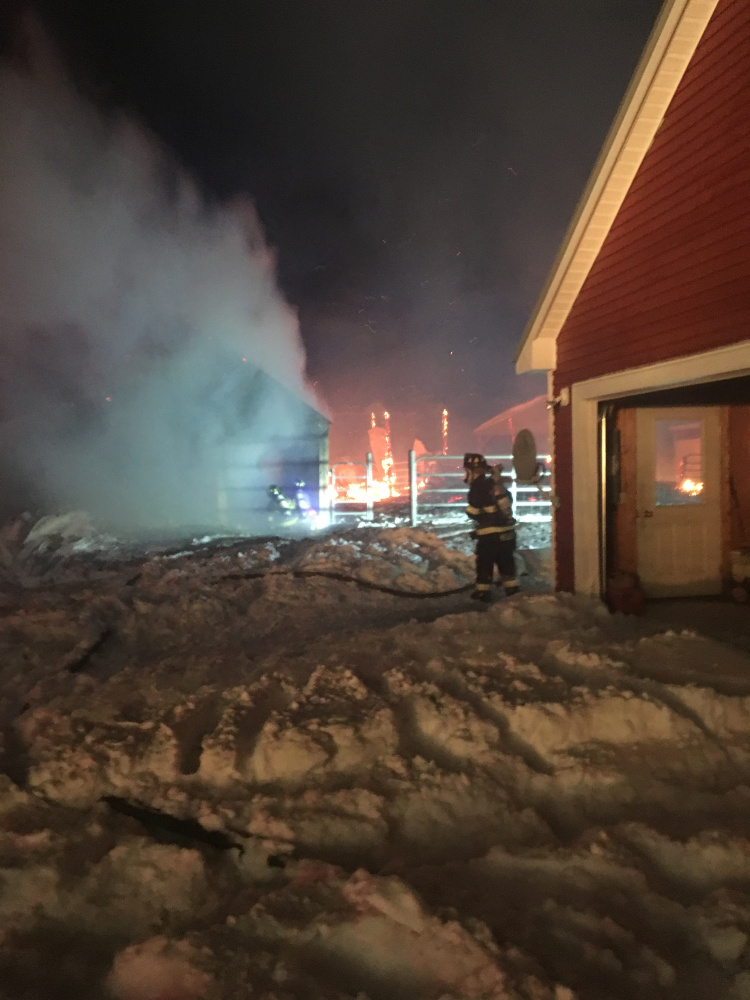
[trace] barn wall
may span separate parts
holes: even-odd
[[[575,382],[621,370],[720,347],[750,337],[750,151],[747,122],[750,103],[750,5],[747,0],[721,0],[557,341],[556,391]]]
[[[272,483],[289,495],[294,495],[297,481],[303,481],[313,506],[318,507],[323,504],[328,472],[328,443],[329,421],[306,401],[260,369],[244,388],[243,409],[247,423],[247,433],[237,435],[222,449],[216,494],[219,518],[228,525],[253,530],[267,529],[269,499],[268,490]]]
[[[620,495],[615,499],[614,522],[615,537],[614,542],[614,568],[625,573],[637,574],[636,480],[637,476],[636,455],[636,409],[620,409],[617,415],[617,427],[620,433]]]
[[[572,417],[571,406],[557,408],[554,419],[554,491],[560,502],[554,514],[555,584],[557,590],[574,592],[574,556],[572,490],[573,485],[572,464]]]
[[[730,564],[731,504],[731,461],[729,447],[730,406],[723,406],[719,408],[720,472],[719,492],[721,523],[721,574],[723,580],[728,580]]]
[[[720,0],[717,7],[596,260],[559,335],[553,385],[554,395],[580,381],[725,346],[750,338],[750,147],[747,122],[750,102],[750,4],[745,0]],[[559,510],[556,548],[558,589],[573,590],[571,414],[562,406],[555,416]]]
[[[730,488],[729,505],[729,549],[737,549],[750,546],[750,406],[736,406],[729,409],[729,484]]]

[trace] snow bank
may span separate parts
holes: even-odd
[[[161,563],[168,562],[175,574],[190,575],[193,570],[205,577],[233,572],[259,573],[273,569],[277,572],[342,575],[375,585],[417,592],[451,590],[473,581],[473,563],[469,555],[448,547],[438,536],[424,529],[364,527],[357,529],[333,528],[323,538],[243,539],[209,536],[188,540],[175,551],[165,543],[128,542],[100,532],[86,512],[71,512],[64,515],[46,516],[35,523],[26,515],[0,529],[0,582],[29,587],[111,576],[118,561],[145,564],[149,573],[156,574]]]
[[[200,567],[200,572],[214,571],[219,575],[230,571],[229,567],[249,573],[266,569],[272,565],[274,571],[304,574],[339,575],[375,585],[415,593],[456,589],[474,581],[474,563],[468,556],[449,547],[437,536],[425,530],[402,527],[387,530],[371,528],[333,530],[322,539],[286,540],[257,543],[250,541],[219,553],[207,564]],[[190,572],[189,562],[184,554],[174,557],[183,572]]]
[[[115,538],[100,531],[86,512],[74,511],[59,515],[47,515],[35,521],[27,513],[0,528],[0,582],[24,586],[38,585],[80,575],[81,570],[74,567],[82,562],[89,568],[91,559],[103,559],[121,554],[122,546]]]
[[[580,1000],[746,996],[750,973],[750,729],[750,660],[694,634],[650,633],[646,622],[609,614],[599,602],[562,595],[517,596],[478,612],[460,595],[454,613],[416,619],[418,602],[336,580],[347,573],[412,591],[463,579],[471,564],[425,532],[364,530],[314,540],[243,543],[148,558],[136,583],[35,595],[0,618],[5,723],[0,763],[15,778],[0,781],[0,982],[28,982],[36,997],[57,996],[27,955],[41,953],[54,926],[77,955],[96,946],[99,962],[76,972],[79,993],[104,990],[124,1000],[252,996],[271,999]],[[65,968],[56,987],[70,990],[73,973]]]
[[[127,948],[116,957],[107,986],[112,995],[119,1000],[198,1000],[205,997],[210,984],[210,977],[190,963],[191,950],[182,942],[175,944],[162,937],[157,937]]]

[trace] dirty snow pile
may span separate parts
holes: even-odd
[[[598,602],[561,595],[522,595],[475,611],[464,594],[440,598],[400,597],[326,576],[252,575],[259,564],[360,569],[390,582],[403,578],[417,542],[435,580],[458,570],[437,543],[402,529],[381,533],[380,563],[370,534],[322,548],[273,542],[150,559],[136,579],[23,594],[0,618],[3,730],[0,785],[0,996],[51,998],[338,1000],[748,1000],[750,986],[750,658],[692,632],[679,634],[609,613]]]
[[[197,556],[203,561],[209,555],[211,565],[199,567],[204,576],[214,568],[219,576],[230,566],[237,572],[286,572],[354,577],[362,583],[414,592],[457,589],[473,581],[473,563],[429,531],[404,527],[390,530],[369,526],[354,529],[342,527],[330,529],[325,535],[262,539],[249,536],[210,535],[186,539],[180,545],[166,540],[139,543],[114,537],[99,530],[86,513],[74,512],[44,517],[35,522],[26,514],[0,529],[0,586],[33,587],[101,578],[122,572],[124,563],[135,565],[162,557],[181,567]]]
[[[375,527],[365,527],[356,529],[333,529],[321,538],[291,539],[276,539],[257,542],[249,541],[217,553],[207,567],[201,566],[201,574],[215,570],[220,577],[229,563],[247,573],[271,569],[278,573],[289,572],[305,576],[340,576],[363,583],[408,593],[428,593],[436,591],[448,591],[467,586],[474,580],[474,563],[466,555],[449,547],[435,535],[423,529],[402,527],[389,530]],[[183,552],[168,557],[184,566],[193,553]]]
[[[419,524],[428,530],[444,537],[453,535],[457,531],[468,536],[467,519],[465,512],[465,502],[463,498],[448,509],[435,507],[421,503],[418,509]],[[516,518],[516,536],[519,549],[542,549],[551,547],[551,519],[520,513]],[[396,527],[409,524],[411,515],[408,497],[376,503],[373,517],[375,523],[382,527]],[[358,527],[366,527],[371,523],[365,513],[349,513],[339,510],[336,514],[344,521],[356,523]]]
[[[0,527],[0,583],[28,586],[49,578],[57,580],[67,564],[92,555],[99,559],[119,553],[120,547],[116,539],[98,529],[86,512],[75,511],[60,515],[47,515],[35,520],[27,513]]]
[[[551,521],[537,520],[521,520],[517,522],[516,531],[518,548],[531,550],[551,548]]]

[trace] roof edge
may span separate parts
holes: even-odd
[[[517,373],[556,367],[556,343],[557,337],[600,250],[689,64],[719,0],[665,0],[573,216],[517,349],[515,357]]]

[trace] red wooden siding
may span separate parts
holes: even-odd
[[[729,472],[731,477],[729,543],[729,549],[737,549],[750,545],[750,406],[732,407],[729,416]]]
[[[721,0],[715,12],[592,269],[559,336],[555,389],[611,372],[723,346],[750,337],[750,4],[745,0]]]
[[[595,262],[558,337],[554,392],[580,381],[723,346],[750,338],[750,2],[745,0],[720,1]],[[562,504],[556,514],[557,589],[574,590],[571,417],[569,408],[559,408],[555,416],[556,491]]]
[[[554,437],[554,489],[561,502],[555,513],[555,584],[557,590],[574,592],[574,551],[572,493],[573,480],[572,471],[572,417],[571,406],[558,408],[555,414]]]

